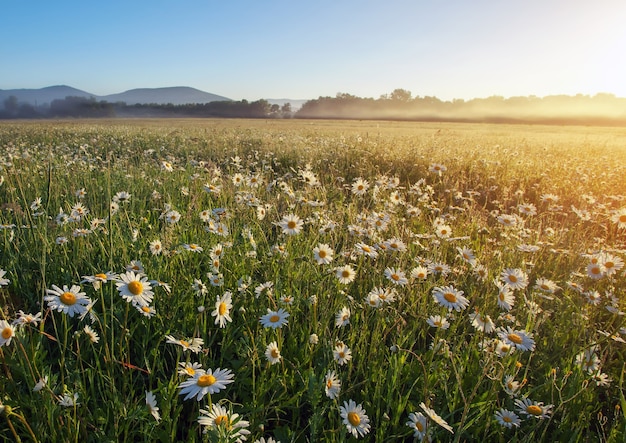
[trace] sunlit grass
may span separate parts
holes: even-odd
[[[626,152],[623,129],[615,128],[307,121],[179,120],[145,120],[0,124],[0,243],[1,361],[2,367],[0,436],[6,440],[73,441],[226,441],[239,438],[290,441],[342,441],[358,437],[375,441],[424,439],[460,441],[623,441],[625,433],[624,407],[626,208]],[[340,384],[339,393],[326,394],[331,370]],[[219,388],[221,370],[232,371],[234,381]]]

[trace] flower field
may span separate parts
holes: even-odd
[[[621,128],[486,125],[372,122],[204,120],[97,121],[0,123],[0,439],[5,441],[76,442],[139,441],[223,442],[410,441],[548,441],[621,442],[626,439],[625,396],[626,342],[626,132]]]

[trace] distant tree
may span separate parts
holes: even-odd
[[[404,102],[408,102],[412,100],[412,94],[411,92],[404,89],[402,89],[398,88],[393,91],[390,96],[390,99],[396,101]]]
[[[281,116],[284,118],[291,118],[293,113],[292,110],[291,103],[285,103],[281,108]]]
[[[4,100],[3,105],[4,103],[4,108],[7,114],[12,115],[16,114],[18,110],[19,106],[17,97],[13,95],[11,95]]]

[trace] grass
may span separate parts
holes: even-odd
[[[0,438],[7,440],[64,441],[223,441],[273,439],[281,441],[345,441],[355,439],[340,414],[351,399],[362,408],[361,416],[349,415],[360,439],[375,441],[623,441],[626,433],[624,386],[625,355],[626,157],[623,128],[567,127],[378,122],[219,120],[97,121],[0,123],[0,271],[1,329]],[[184,400],[180,384],[218,368],[232,370],[233,380],[215,392]],[[261,316],[282,309],[290,314],[282,328],[263,327]],[[83,315],[69,316],[62,310],[79,306],[67,293],[83,293],[92,303]],[[335,399],[324,392],[331,370],[342,385]],[[333,260],[317,265],[313,250],[327,244]],[[341,365],[332,351],[343,344],[351,350],[351,359]],[[355,279],[342,284],[336,269],[350,265]],[[292,236],[285,233],[290,214],[303,223]],[[273,365],[265,355],[274,341],[282,358]],[[368,181],[363,196],[352,191],[358,178]],[[412,412],[420,421],[423,433],[406,425]],[[146,405],[146,391],[155,395],[157,412]],[[215,321],[217,313],[230,314],[222,329]],[[495,415],[514,413],[504,427]],[[109,272],[111,277],[94,284],[94,276]],[[139,279],[141,290],[134,291],[128,280]],[[230,292],[233,307],[219,303]],[[434,296],[444,294],[452,309]],[[524,283],[516,289],[511,274]]]

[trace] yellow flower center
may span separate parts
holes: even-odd
[[[213,375],[207,374],[200,376],[197,381],[197,385],[201,387],[208,387],[212,385],[216,382],[216,378]]]
[[[508,423],[512,422],[512,419],[508,416],[503,416],[502,418],[504,422]]]
[[[142,305],[141,310],[146,313],[150,313],[151,311],[150,307],[148,306],[143,306]]]
[[[354,412],[349,412],[347,415],[348,420],[351,425],[354,426],[359,426],[361,420],[358,414]]]
[[[330,389],[332,386],[332,381],[330,378],[326,383],[327,388]]]
[[[626,214],[622,214],[624,215],[620,215],[619,220],[620,223],[626,223]]]
[[[222,316],[226,313],[228,309],[227,310],[227,305],[223,302],[222,301],[219,305],[218,310],[219,315]]]
[[[7,327],[3,329],[1,334],[3,339],[7,340],[13,336],[13,331],[11,328]]]
[[[543,412],[542,408],[540,406],[534,405],[529,405],[526,409],[526,411],[530,414],[537,416],[542,414]]]
[[[614,262],[608,261],[604,263],[605,268],[610,269],[614,267],[615,266]]]
[[[130,293],[136,296],[142,293],[143,291],[143,284],[139,281],[133,280],[127,284],[128,289]]]
[[[400,280],[400,276],[399,275],[394,273],[394,274],[391,275],[391,279],[395,281],[399,281]]]
[[[519,345],[520,344],[524,341],[523,340],[521,336],[517,334],[513,333],[511,333],[507,335],[507,338],[512,342]]]
[[[599,267],[595,266],[591,268],[591,273],[595,275],[597,275],[601,273],[601,271]]]
[[[342,277],[345,278],[351,277],[350,276],[350,271],[346,270],[343,270],[341,274]]]
[[[361,191],[365,188],[364,187],[362,184],[359,184],[357,187],[358,190]]]
[[[546,291],[550,289],[548,285],[544,283],[543,282],[540,286],[541,289]]]
[[[515,283],[518,281],[517,277],[514,275],[509,275],[508,278],[510,282]]]
[[[290,229],[295,229],[297,225],[295,221],[290,221],[287,223],[287,227]]]
[[[501,301],[505,301],[505,296],[504,292],[500,292],[498,296],[499,300]]]
[[[102,273],[97,273],[99,274],[95,274],[95,277],[99,279],[106,280],[107,280],[107,276],[106,275]]]
[[[457,298],[454,293],[449,292],[447,292],[443,294],[444,299],[450,303],[456,303],[457,299]]]
[[[343,359],[345,357],[345,353],[342,351],[338,353],[338,356]]]
[[[420,432],[422,432],[424,431],[424,427],[421,422],[420,423],[419,421],[415,423],[415,425],[416,429]]]
[[[194,375],[196,371],[191,367],[187,367],[184,369],[187,374],[191,376],[193,376]]]
[[[508,345],[502,345],[501,347],[501,351],[505,353],[506,353],[510,350],[510,346]]]
[[[275,314],[269,318],[269,320],[271,323],[275,323],[279,321],[281,317]]]
[[[371,248],[369,246],[365,245],[363,247],[362,245],[362,250],[367,253],[371,252]]]
[[[320,250],[318,253],[319,258],[325,258],[327,254],[325,250]]]
[[[447,234],[448,231],[446,229],[442,229],[441,232],[442,236],[443,235]]]
[[[279,350],[275,348],[273,348],[270,353],[273,359],[274,358],[278,358],[280,355]]]
[[[60,301],[65,305],[70,306],[75,304],[77,300],[76,295],[71,292],[65,292],[59,296]]]
[[[214,421],[216,426],[224,425],[228,427],[229,425],[229,420],[227,416],[225,415],[221,415],[217,417],[216,417]]]
[[[180,340],[180,344],[185,347],[189,347],[190,345],[190,343],[184,340]]]

